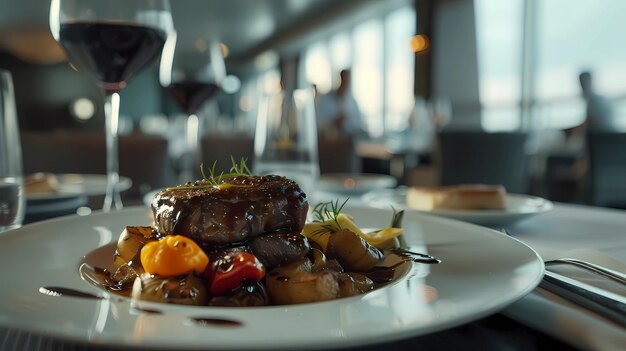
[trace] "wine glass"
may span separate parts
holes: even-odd
[[[52,0],[50,10],[50,26],[53,36],[64,48],[73,66],[79,71],[85,74],[98,84],[105,94],[105,126],[107,161],[107,188],[102,211],[108,212],[114,204],[116,209],[122,209],[122,203],[117,187],[119,176],[117,133],[118,129],[120,98],[119,91],[127,86],[129,78],[145,67],[161,54],[165,42],[174,32],[172,17],[168,0]]]
[[[174,53],[170,60],[162,60],[160,70],[160,81],[165,90],[187,115],[186,136],[186,148],[188,152],[187,157],[183,159],[183,165],[180,178],[184,182],[192,180],[202,159],[201,150],[201,122],[197,115],[202,106],[218,92],[226,73],[223,55],[218,41],[214,38],[207,41],[201,38],[192,43],[183,40],[176,36],[166,44],[165,51]]]
[[[5,70],[0,70],[0,233],[12,229],[20,227],[24,218],[25,212],[25,200],[24,183],[22,171],[22,157],[18,121],[15,103],[14,89],[10,72]]]
[[[282,91],[275,94],[264,96],[260,102],[254,140],[254,173],[260,175],[272,174],[281,175],[296,181],[302,188],[309,198],[313,198],[320,172],[318,156],[318,144],[313,89],[296,89]]]

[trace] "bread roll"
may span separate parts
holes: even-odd
[[[427,211],[434,210],[497,210],[506,208],[506,192],[504,187],[499,185],[460,185],[446,187],[430,188],[410,187],[407,196],[407,207],[414,209]]]
[[[56,191],[58,187],[58,179],[54,174],[41,172],[40,173],[36,173],[26,177],[24,183],[25,181],[25,189],[27,194],[31,195],[36,194],[40,194],[51,193]]]

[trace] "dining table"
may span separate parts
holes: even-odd
[[[591,311],[547,290],[540,285],[530,293],[494,315],[448,330],[424,336],[366,348],[367,350],[398,349],[413,350],[417,348],[440,350],[478,349],[485,350],[541,350],[564,349],[599,350],[623,350],[626,346],[626,327]],[[544,261],[562,258],[570,258],[582,260],[626,274],[626,210],[556,202],[550,211],[529,217],[505,227],[500,226],[491,228],[522,242],[537,252]],[[369,206],[359,198],[350,197],[352,206]],[[330,201],[334,194],[326,193],[320,196],[320,200]],[[621,285],[620,295],[626,298],[626,287]],[[626,316],[626,310],[621,310],[622,316]]]
[[[528,294],[496,313],[455,327],[421,336],[367,345],[347,350],[519,350],[621,350],[626,344],[626,328],[604,317],[548,291],[540,285]],[[619,272],[626,272],[626,211],[620,210],[562,203],[555,203],[551,211],[526,218],[509,226],[492,229],[522,242],[534,250],[545,260],[567,257],[580,259],[610,268]],[[106,345],[81,343],[47,337],[5,327],[0,329],[0,350],[110,350]],[[351,206],[368,207],[367,203],[353,197]],[[621,294],[626,297],[626,290]]]

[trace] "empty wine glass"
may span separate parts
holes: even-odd
[[[187,154],[183,158],[183,164],[180,179],[184,182],[193,180],[202,158],[201,149],[201,122],[198,116],[198,112],[206,102],[213,98],[218,91],[226,74],[224,59],[219,43],[215,38],[207,41],[197,38],[195,43],[184,42],[183,38],[175,37],[166,44],[165,52],[173,53],[171,60],[162,60],[160,70],[160,82],[167,92],[187,115],[186,136],[186,144]]]
[[[22,158],[18,124],[12,80],[9,72],[4,70],[0,70],[0,232],[20,227],[24,218],[25,210],[24,185],[22,170]]]
[[[52,34],[65,50],[73,66],[96,82],[105,92],[105,126],[107,161],[107,188],[103,207],[103,211],[109,211],[113,205],[118,209],[123,207],[117,187],[119,177],[117,133],[118,129],[120,98],[118,92],[127,86],[129,79],[160,55],[167,38],[174,32],[169,0],[52,0],[50,10],[50,26]]]
[[[264,97],[260,103],[254,141],[255,158],[254,163],[254,173],[259,175],[272,174],[281,175],[296,181],[311,199],[319,177],[318,144],[313,91],[308,89],[297,89],[292,91],[286,91]]]

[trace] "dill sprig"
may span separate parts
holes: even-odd
[[[175,187],[167,188],[167,190],[186,190],[207,189],[219,187],[224,178],[240,176],[250,176],[251,172],[247,166],[247,158],[242,157],[239,162],[236,162],[233,156],[231,156],[232,165],[229,172],[227,173],[222,172],[218,175],[215,174],[215,169],[218,161],[214,161],[212,165],[208,170],[208,176],[206,175],[203,164],[200,165],[200,172],[206,184],[197,184],[183,185]]]
[[[402,228],[402,223],[404,212],[404,210],[398,211],[392,206],[391,207],[393,211],[392,219],[390,227],[393,228]]]
[[[232,165],[230,169],[230,174],[233,175],[251,175],[252,173],[247,166],[246,161],[247,163],[247,158],[242,157],[238,165],[234,158],[231,154],[231,159]]]
[[[320,235],[327,232],[334,233],[342,229],[340,224],[338,220],[339,215],[345,206],[349,199],[346,199],[343,203],[339,204],[338,198],[335,202],[332,201],[328,202],[318,203],[314,208],[312,212],[315,218],[313,222],[323,223],[327,221],[327,220],[331,220],[335,224],[323,224],[322,227],[311,234],[315,235]]]

